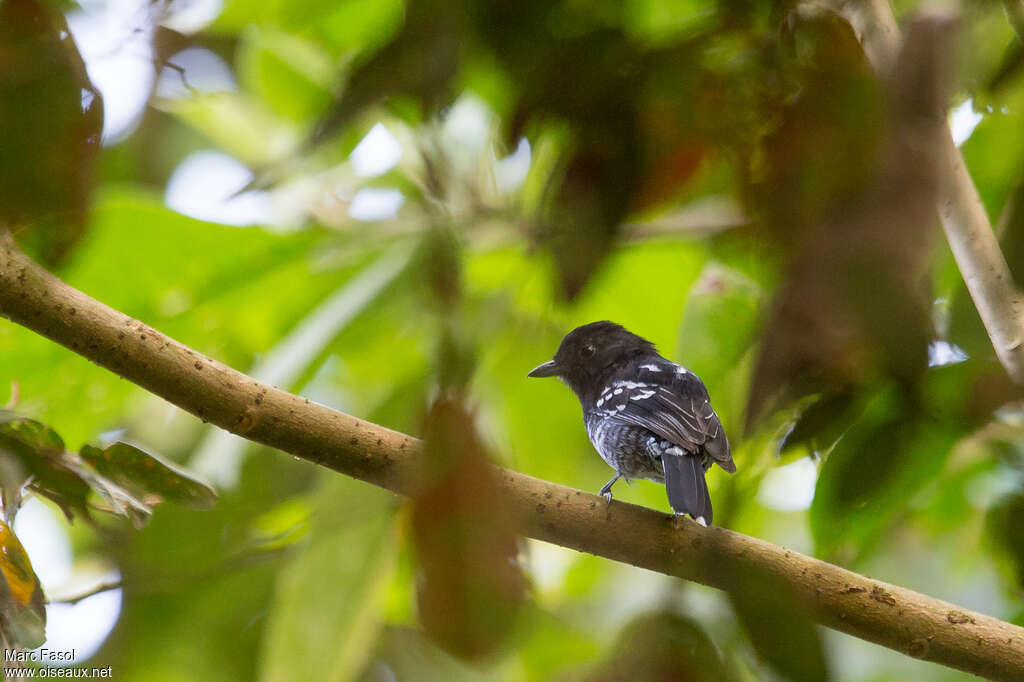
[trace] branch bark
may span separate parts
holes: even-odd
[[[947,122],[940,135],[934,137],[940,174],[938,210],[946,237],[963,278],[999,360],[1015,383],[1024,385],[1024,298],[1015,284],[979,195],[953,139]],[[888,0],[840,0],[841,10],[858,32],[867,55],[876,71],[886,77],[893,69],[900,46],[900,31]]]
[[[817,623],[912,656],[997,680],[1024,680],[1024,628],[897,586],[877,581],[819,560],[720,527],[708,528],[656,511],[616,501],[607,506],[601,497],[504,469],[498,469],[509,511],[526,520],[526,532],[533,538],[725,590],[728,576],[744,570],[773,573],[785,581],[812,607]],[[420,440],[334,410],[257,381],[178,342],[74,289],[31,260],[16,247],[10,233],[0,233],[0,315],[60,344],[207,421],[236,434],[403,495],[410,492],[422,446]]]

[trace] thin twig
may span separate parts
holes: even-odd
[[[86,591],[75,596],[51,600],[50,603],[57,604],[68,604],[73,605],[88,598],[104,592],[123,588],[123,582],[119,580],[113,582],[101,583]]]

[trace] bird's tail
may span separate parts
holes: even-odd
[[[705,479],[705,470],[699,457],[690,454],[674,455],[667,454],[662,457],[665,473],[665,483],[670,505],[677,514],[688,514],[698,522],[708,526],[712,523],[713,512],[709,493]]]

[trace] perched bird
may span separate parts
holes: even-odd
[[[552,360],[540,365],[528,373],[530,377],[559,377],[575,392],[581,403],[587,433],[596,450],[617,474],[599,491],[610,504],[612,486],[621,476],[626,479],[643,478],[665,484],[670,505],[677,514],[687,514],[706,527],[712,522],[712,507],[704,474],[714,462],[732,474],[736,468],[731,456],[729,443],[718,417],[710,405],[708,392],[700,379],[687,369],[662,357],[652,343],[612,322],[600,321],[578,327],[565,336]]]

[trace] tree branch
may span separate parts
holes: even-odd
[[[817,623],[910,655],[997,680],[1024,680],[1024,628],[905,589],[871,579],[847,570],[723,528],[708,528],[646,508],[619,502],[606,505],[601,497],[504,469],[498,470],[510,512],[526,520],[526,533],[537,539],[722,589],[726,588],[727,577],[745,569],[777,575],[811,606]],[[419,440],[331,409],[260,382],[199,353],[67,285],[23,254],[6,231],[0,234],[0,315],[60,344],[217,426],[331,469],[402,494],[409,494],[422,447]]]
[[[949,131],[948,123],[944,123],[941,134],[933,137],[939,162],[940,178],[938,210],[947,239],[965,283],[1001,363],[1015,383],[1024,385],[1024,299],[1016,286],[977,191]],[[900,30],[887,0],[840,0],[841,9],[857,30],[869,59],[880,74],[887,77],[893,68],[900,44]]]

